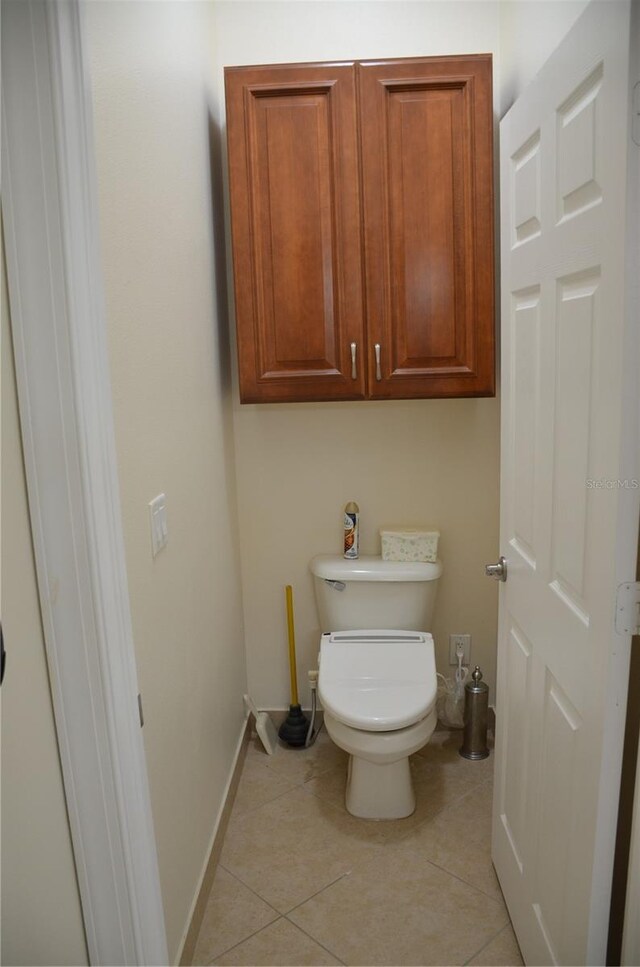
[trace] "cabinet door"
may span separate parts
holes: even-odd
[[[369,334],[369,396],[384,398],[483,396],[494,395],[494,288],[491,55],[464,56],[362,63],[359,67],[367,311]],[[379,369],[375,357],[375,345],[379,346]]]
[[[363,332],[361,242],[355,78],[354,64],[326,65],[309,64],[226,69],[227,118],[240,393],[242,402],[265,402],[363,399],[365,386]]]

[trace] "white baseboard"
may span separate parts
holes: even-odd
[[[217,863],[216,853],[220,850],[224,833],[225,821],[232,806],[243,758],[245,746],[249,734],[248,729],[249,713],[246,713],[240,732],[232,765],[215,821],[203,864],[178,950],[175,966],[191,963],[197,937]],[[206,890],[206,896],[202,895]]]

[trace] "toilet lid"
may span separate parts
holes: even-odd
[[[390,731],[403,728],[418,722],[428,714],[436,701],[436,675],[433,640],[429,633],[380,630],[359,630],[323,634],[321,639],[319,673],[319,693],[323,708],[344,724],[367,731]]]

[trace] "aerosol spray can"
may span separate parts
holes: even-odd
[[[351,501],[345,505],[344,516],[344,557],[348,559],[357,559],[359,556],[359,507],[355,502]]]

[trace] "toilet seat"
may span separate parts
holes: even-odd
[[[413,725],[426,717],[435,705],[437,687],[433,639],[430,633],[366,629],[354,631],[326,633],[321,636],[319,675],[319,694],[323,706],[335,719],[353,728],[373,732],[394,731]]]

